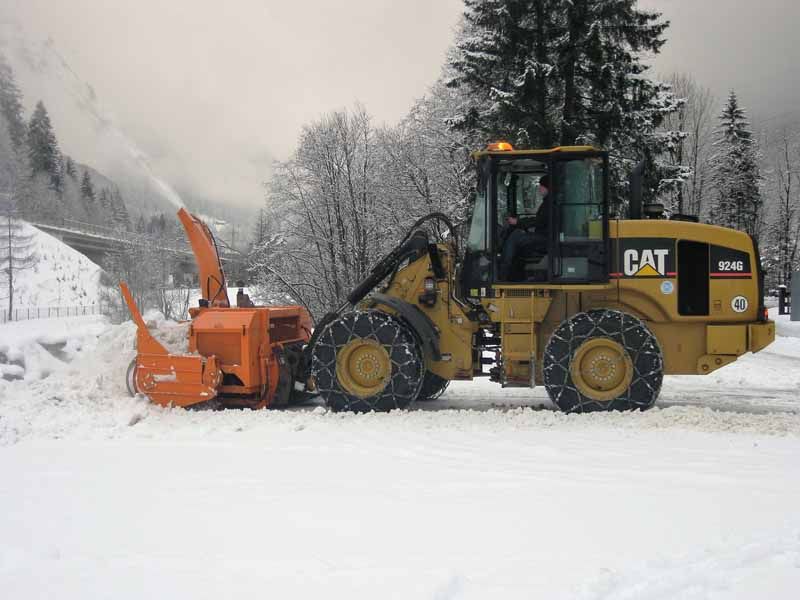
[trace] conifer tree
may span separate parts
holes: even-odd
[[[66,157],[64,168],[64,172],[75,181],[77,181],[77,170],[74,162],[71,157]]]
[[[731,91],[728,100],[719,117],[719,126],[715,133],[714,152],[711,158],[711,177],[714,196],[710,217],[711,223],[744,231],[757,238],[760,226],[762,202],[760,190],[761,177],[758,163],[760,155],[757,142],[754,138],[744,109],[740,105],[735,91]]]
[[[111,196],[110,192],[107,188],[103,188],[100,192],[99,197],[99,203],[103,213],[103,217],[107,219],[110,218],[113,222],[113,212]]]
[[[114,225],[124,231],[130,230],[130,219],[128,211],[124,201],[119,191],[120,190],[114,190],[112,194],[112,203],[113,219]]]
[[[43,102],[39,101],[36,106],[28,127],[28,143],[29,161],[32,174],[45,173],[49,175],[51,187],[57,190],[61,190],[60,154],[56,137],[48,114]]]
[[[94,188],[91,177],[88,171],[84,171],[81,183],[81,197],[87,207],[92,207],[96,199]]]
[[[662,163],[658,158],[681,133],[655,131],[666,115],[681,106],[666,85],[649,79],[644,58],[659,51],[665,42],[664,34],[669,24],[659,13],[639,10],[635,0],[465,0],[464,28],[450,63],[453,73],[447,85],[466,88],[482,101],[453,122],[455,126],[483,132],[486,139],[506,139],[523,147],[550,147],[556,145],[592,144],[610,151],[614,170],[611,189],[618,195],[623,191],[626,172],[633,163],[643,159],[649,163],[649,196],[655,195],[661,186],[680,175],[680,169]]]
[[[255,247],[260,247],[267,241],[267,237],[269,233],[268,220],[266,212],[263,208],[259,210],[258,215],[253,227],[252,238],[252,245]]]
[[[0,113],[6,118],[9,134],[15,149],[20,150],[25,142],[26,134],[26,128],[23,116],[22,95],[16,83],[13,72],[2,53],[0,53]]]

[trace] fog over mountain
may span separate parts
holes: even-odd
[[[79,77],[90,84],[116,125],[145,154],[154,171],[178,190],[239,205],[259,206],[263,201],[263,183],[273,160],[286,158],[294,147],[302,125],[328,111],[363,102],[378,121],[396,121],[438,75],[462,6],[460,0],[394,2],[390,0],[360,0],[349,2],[266,3],[261,0],[241,0],[229,5],[199,0],[108,2],[101,0],[77,0],[67,3],[44,0],[0,0],[0,20],[21,24],[31,46],[48,39]],[[58,98],[44,98],[66,151],[91,162],[93,140],[71,129],[69,112],[54,105]],[[27,103],[35,102],[39,85],[20,72]]]

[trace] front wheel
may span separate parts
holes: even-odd
[[[328,407],[335,411],[348,410],[357,412],[380,411],[407,408],[417,399],[425,372],[422,356],[413,333],[401,321],[376,309],[343,314],[327,325],[317,340],[312,351],[312,374],[317,389]]]
[[[642,321],[631,315],[616,310],[592,310],[574,316],[560,325],[552,335],[545,349],[543,364],[544,382],[552,401],[564,412],[580,412],[647,409],[653,407],[661,388],[663,377],[663,357],[657,339]]]

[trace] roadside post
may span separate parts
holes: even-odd
[[[790,315],[790,306],[788,290],[786,285],[782,284],[777,287],[778,297],[778,315]]]

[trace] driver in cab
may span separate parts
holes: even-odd
[[[515,215],[508,216],[500,236],[501,255],[499,269],[499,275],[500,281],[510,281],[519,279],[514,271],[514,261],[518,258],[524,256],[543,255],[547,254],[547,244],[549,229],[551,204],[549,175],[544,174],[539,181],[539,192],[542,197],[542,201],[533,221],[533,232],[526,230],[519,222],[519,218]]]

